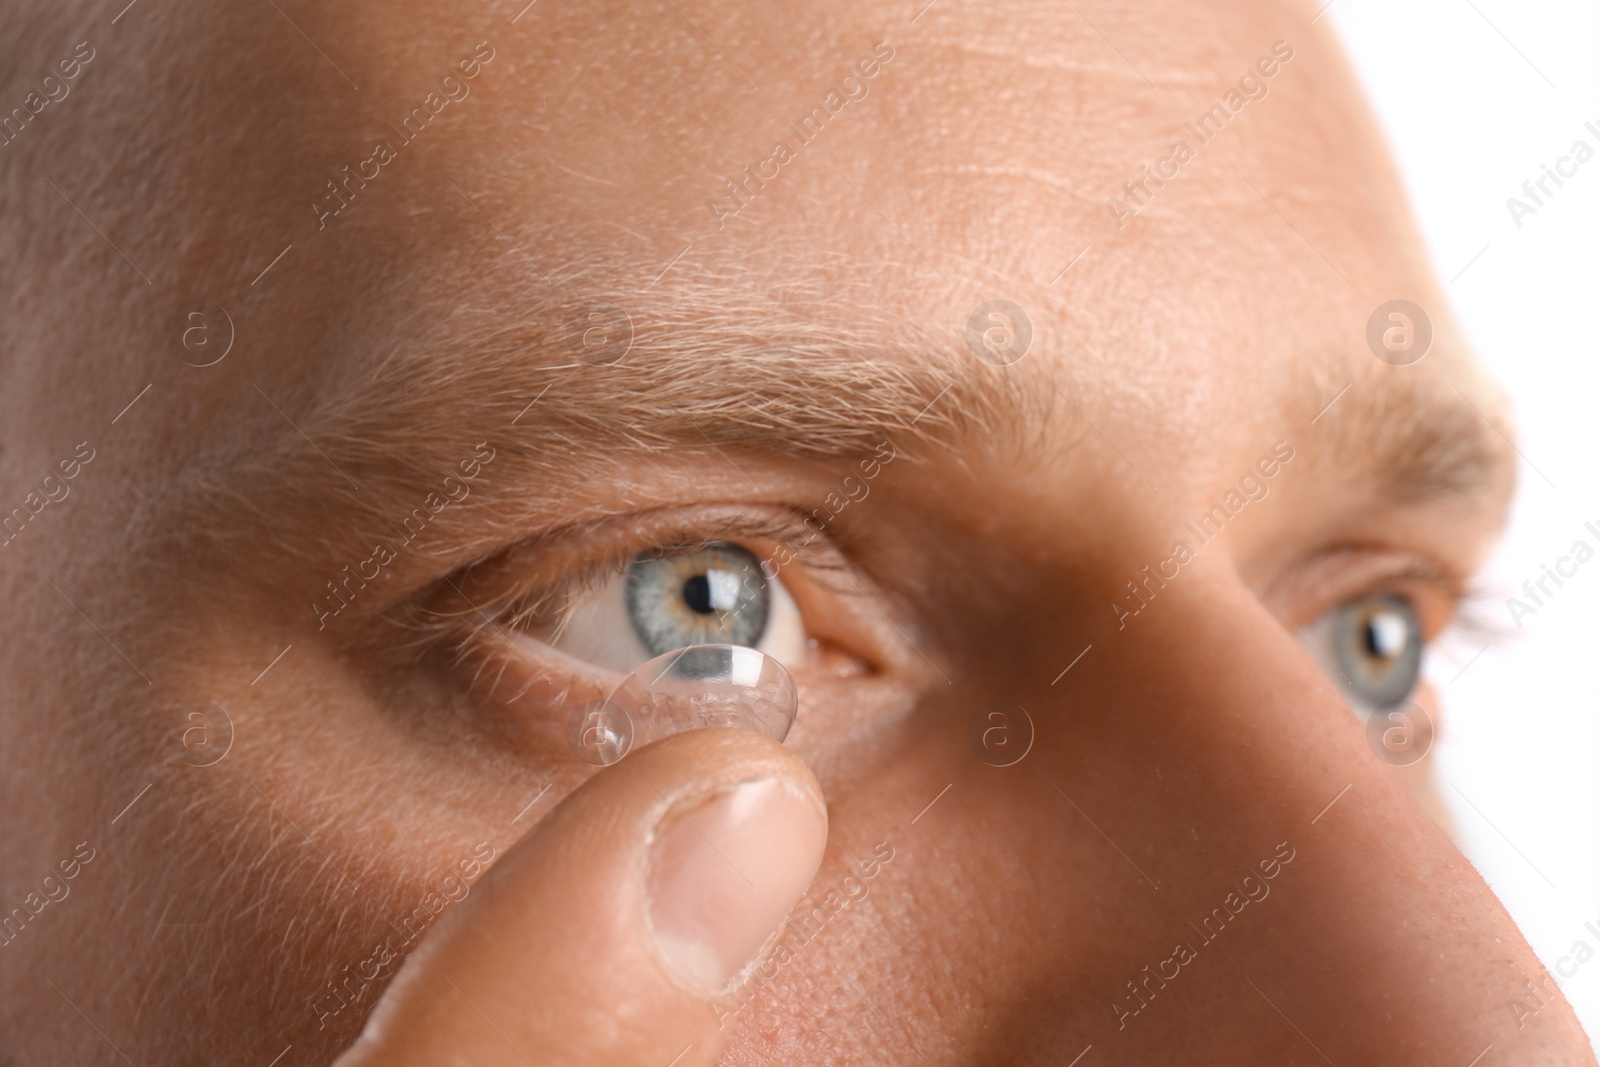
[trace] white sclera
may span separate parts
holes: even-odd
[[[622,712],[631,725],[632,745],[646,744],[684,731],[705,728],[731,728],[751,730],[781,743],[787,736],[797,712],[797,691],[791,676],[777,660],[751,647],[730,645],[698,645],[676,650],[650,660],[627,677],[609,697],[602,712],[610,719]]]

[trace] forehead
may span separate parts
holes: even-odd
[[[529,365],[571,365],[570,325],[593,304],[672,337],[675,356],[704,359],[713,374],[760,349],[956,365],[964,375],[984,374],[965,341],[976,310],[999,299],[1020,310],[1034,339],[1026,361],[1005,373],[1056,383],[1099,412],[1131,406],[1164,414],[1144,435],[1164,445],[1231,434],[1254,450],[1268,420],[1321,403],[1344,384],[1385,374],[1363,343],[1370,309],[1399,295],[1439,308],[1388,163],[1330,35],[1303,4],[1225,3],[1091,10],[1080,5],[825,4],[793,9],[681,5],[571,9],[541,2],[492,13],[438,3],[297,5],[209,13],[194,33],[195,8],[141,13],[145,69],[125,52],[104,136],[142,115],[155,147],[116,149],[125,175],[181,173],[181,186],[126,209],[125,230],[153,229],[181,249],[191,286],[210,277],[220,248],[244,250],[252,269],[294,251],[249,298],[272,324],[283,365],[314,382],[355,383],[396,362],[471,369],[471,343],[525,341]],[[1411,373],[1402,393],[1440,396],[1462,350],[1441,312],[1434,356]],[[492,392],[504,379],[480,374],[475,387]],[[177,73],[151,77],[158,56]]]

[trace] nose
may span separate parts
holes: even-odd
[[[1095,1051],[1115,1063],[1182,1059],[1349,1064],[1594,1063],[1588,1044],[1571,1011],[1495,897],[1385,762],[1370,750],[1361,725],[1277,612],[1238,576],[1195,568],[1120,630],[1108,628],[1065,684],[1041,685],[1033,697],[1043,759],[1076,853],[1100,872],[1100,884],[1073,879],[1071,913],[1097,915],[1108,934],[1091,942],[1098,975],[1072,984],[1101,1003],[1103,1022]],[[1053,999],[1040,982],[1033,1002]]]
[[[1157,1063],[1470,1065],[1595,1063],[1581,1028],[1498,901],[1367,740],[1362,725],[1287,623],[1227,564],[1196,560],[1123,628],[1098,599],[1059,597],[1097,581],[1080,559],[1073,574],[1030,571],[991,616],[974,600],[946,597],[941,610],[978,649],[896,724],[812,732],[809,752],[829,798],[830,856],[786,929],[776,963],[745,991],[725,1062],[969,1063],[1092,1067]],[[812,998],[829,1003],[828,1054],[794,1036],[793,1006]]]

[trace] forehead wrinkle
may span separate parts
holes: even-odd
[[[621,461],[693,452],[738,458],[746,454],[816,462],[865,456],[886,440],[902,452],[932,445],[944,460],[967,464],[970,450],[1028,451],[1038,446],[1052,409],[1051,366],[1040,354],[1005,369],[986,365],[967,352],[958,328],[918,323],[888,309],[863,310],[816,291],[779,302],[701,279],[630,304],[635,340],[623,360],[611,366],[589,366],[574,358],[570,330],[588,299],[567,288],[488,322],[451,322],[433,338],[418,338],[391,353],[375,375],[354,377],[294,419],[322,454],[286,426],[276,442],[221,475],[234,506],[219,510],[282,526],[284,516],[305,511],[281,506],[315,486],[345,525],[381,533],[398,503],[415,502],[485,439],[497,450],[489,480],[516,491],[505,507],[530,515],[573,511],[575,495]],[[330,461],[362,488],[354,490],[328,468]]]

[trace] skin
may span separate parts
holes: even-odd
[[[1223,3],[969,8],[946,0],[924,11],[866,3],[774,9],[461,10],[445,4],[137,5],[122,16],[24,13],[8,70],[42,70],[85,38],[98,50],[72,91],[5,153],[3,481],[7,508],[86,438],[96,457],[0,556],[4,599],[0,904],[12,908],[85,839],[96,856],[0,955],[0,1054],[13,1063],[263,1063],[330,1063],[352,1045],[399,959],[351,1005],[319,1020],[316,999],[484,842],[499,860],[420,942],[353,1062],[584,1062],[678,1063],[1068,1063],[1223,1062],[1462,1063],[1594,1063],[1571,1009],[1548,986],[1521,1028],[1509,1008],[1543,969],[1488,888],[1431,817],[1424,764],[1403,773],[1375,758],[1338,688],[1292,631],[1363,591],[1404,592],[1436,634],[1502,523],[1513,480],[1499,400],[1474,369],[1403,210],[1404,198],[1328,26],[1309,4]],[[852,357],[1010,387],[1025,400],[999,424],[944,409],[895,423],[896,459],[784,576],[820,646],[800,665],[801,714],[786,747],[743,734],[685,734],[597,774],[572,760],[524,671],[541,646],[490,640],[465,655],[395,623],[409,604],[492,595],[497,573],[566,563],[672,521],[724,538],[731,511],[816,508],[855,462],[750,442],[708,416],[670,449],[613,434],[560,452],[566,474],[542,472],[540,386],[578,381],[570,353],[527,347],[520,380],[482,374],[449,341],[587,298],[627,303],[642,342],[604,381],[642,396],[651,323],[711,365],[732,324],[760,340],[813,320],[853,341]],[[726,1025],[653,954],[643,924],[647,840],[669,806],[765,773],[789,777],[826,798],[829,842],[814,884],[821,895],[882,841],[895,859]],[[440,473],[412,453],[430,442],[457,459],[488,436],[498,449],[472,496],[326,628],[306,605],[369,547],[372,516],[404,514]],[[457,102],[322,231],[307,202],[483,39],[496,54]],[[896,56],[754,201],[720,225],[705,200],[881,39]],[[1257,99],[1122,228],[1104,203],[1280,39],[1295,52]],[[1108,605],[1281,440],[1295,459],[1125,627]],[[1122,1027],[1114,1005],[1282,842],[1294,851],[1270,888]],[[363,450],[337,412],[400,367],[455,367],[460,411],[419,388],[385,448]],[[1481,441],[1479,474],[1455,493],[1424,492],[1384,450],[1405,425],[1436,427],[1436,443]],[[1363,336],[1371,309],[1401,293],[1430,311],[1433,349],[1408,368],[1375,360]],[[1035,342],[1012,367],[981,365],[961,342],[972,309],[999,296],[1026,308]],[[1038,734],[1026,759],[1004,770],[980,763],[964,741],[969,718],[992,699],[1025,706]],[[223,363],[186,367],[165,341],[176,308],[198,298],[226,306],[238,335]],[[234,740],[222,761],[200,768],[182,739],[201,700],[228,709]]]

